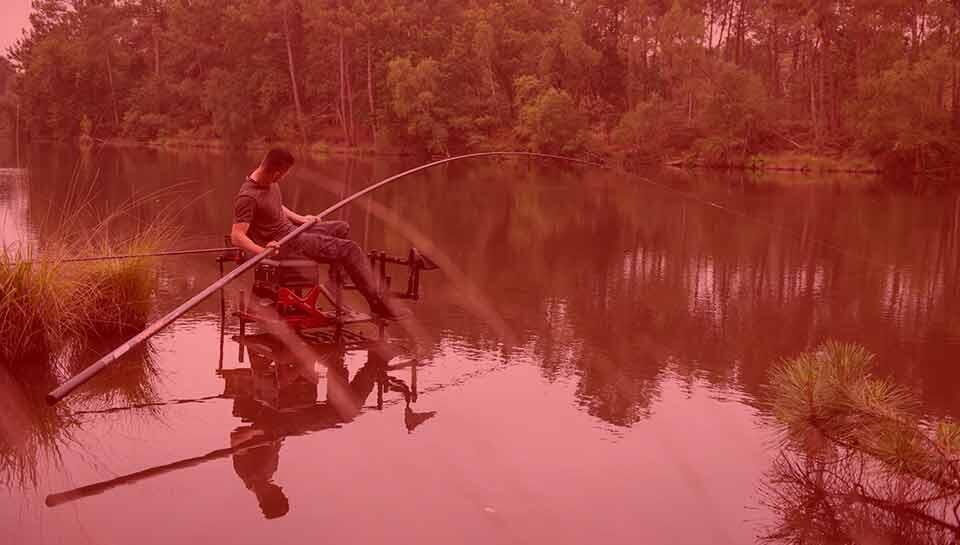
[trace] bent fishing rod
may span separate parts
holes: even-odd
[[[203,301],[249,270],[268,257],[276,253],[285,244],[294,239],[325,217],[346,205],[390,183],[416,173],[441,165],[464,159],[499,156],[504,157],[524,157],[551,159],[589,166],[607,168],[603,164],[565,156],[521,151],[496,151],[466,154],[442,159],[416,167],[387,178],[353,194],[329,207],[299,226],[293,231],[279,240],[275,246],[268,247],[262,252],[249,259],[222,278],[195,295],[98,360],[47,394],[46,400],[49,405],[56,404],[119,359],[133,348],[155,335]]]

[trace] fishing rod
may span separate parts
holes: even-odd
[[[318,221],[346,205],[388,184],[405,177],[439,165],[472,158],[502,156],[500,157],[525,157],[553,159],[572,163],[605,168],[603,164],[570,157],[533,152],[513,151],[497,151],[466,154],[434,161],[408,170],[387,178],[353,194],[332,205],[279,240],[275,246],[271,246],[240,265],[228,274],[201,291],[121,345],[47,394],[46,398],[47,404],[54,405],[109,366],[117,361],[133,348],[161,331],[184,314],[271,255],[279,251],[282,246],[300,235],[311,227]]]
[[[198,254],[236,252],[239,249],[235,247],[224,247],[220,248],[210,248],[179,250],[162,251],[158,252],[138,254],[126,254],[95,256],[90,256],[71,258],[47,260],[37,260],[20,262],[26,264],[59,263],[90,262],[95,261],[134,259],[160,257],[190,255]]]

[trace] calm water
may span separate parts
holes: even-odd
[[[317,353],[326,366],[289,366],[291,355],[261,349],[239,364],[235,321],[228,318],[222,344],[219,300],[210,299],[56,410],[42,409],[40,396],[63,376],[1,381],[0,448],[20,455],[0,457],[0,529],[3,543],[301,543],[319,539],[336,543],[755,543],[792,515],[767,501],[777,449],[763,388],[770,365],[829,339],[859,342],[877,355],[880,372],[918,391],[928,415],[960,416],[957,357],[960,352],[960,197],[936,184],[890,184],[869,178],[751,177],[666,171],[633,176],[540,163],[473,160],[408,178],[343,211],[358,243],[400,254],[415,244],[440,262],[444,271],[424,275],[424,296],[409,327],[392,326],[388,334],[422,365],[390,370],[394,386],[379,394],[368,351]],[[96,181],[98,207],[107,208],[175,183],[182,202],[183,247],[218,246],[230,223],[232,194],[256,159],[240,155],[110,150],[83,157],[64,149],[36,148],[24,154],[20,171],[9,148],[0,153],[0,241],[7,245],[40,243],[65,204],[71,177]],[[301,165],[282,187],[289,206],[313,213],[355,190],[412,165],[399,160],[332,160]],[[157,315],[216,280],[218,267],[210,256],[166,259],[158,265]],[[48,495],[106,482],[53,507],[45,505]],[[342,385],[363,408],[354,418],[344,414]],[[230,308],[251,282],[244,277],[225,292]],[[150,199],[133,215],[146,219],[164,204]],[[279,414],[263,409],[263,400],[298,407]],[[408,406],[400,390],[414,386],[418,395]],[[74,370],[95,358],[87,353],[71,364]]]

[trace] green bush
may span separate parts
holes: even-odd
[[[586,131],[588,125],[586,117],[577,107],[569,93],[551,86],[531,98],[521,107],[516,131],[518,136],[531,150],[539,152],[569,154],[582,151],[585,146],[587,138]],[[531,88],[518,89],[517,96],[528,96],[534,92]],[[530,81],[518,82],[518,86],[530,84]]]

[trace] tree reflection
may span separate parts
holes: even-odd
[[[862,544],[943,545],[956,543],[960,536],[960,521],[956,510],[960,496],[960,491],[907,475],[895,475],[873,458],[861,452],[838,448],[826,453],[782,452],[767,475],[764,490],[764,503],[776,517],[777,523],[763,533],[762,540],[770,543],[809,544]]]
[[[416,313],[437,346],[451,335],[475,349],[507,356],[516,351],[532,352],[547,381],[572,377],[577,381],[576,400],[591,414],[618,425],[629,425],[650,413],[664,376],[671,373],[686,381],[696,377],[760,400],[770,361],[805,349],[826,337],[841,337],[871,347],[886,362],[898,362],[885,369],[923,390],[924,403],[941,415],[960,410],[951,385],[960,379],[960,369],[953,365],[960,342],[960,201],[956,191],[932,184],[908,190],[875,179],[757,176],[667,170],[631,175],[540,162],[476,160],[431,170],[374,193],[375,201],[431,240],[469,279],[515,339],[510,340],[473,314],[461,285],[433,278]],[[217,243],[230,219],[229,202],[253,157],[123,151],[99,155],[104,199],[115,202],[187,179],[198,180],[196,195],[207,195],[183,211],[183,225],[188,235],[215,233]],[[409,161],[332,158],[295,171],[284,188],[285,197],[296,210],[320,211],[349,190],[356,190],[410,166]],[[370,214],[363,199],[342,212],[366,247],[398,251],[411,245],[402,232]],[[64,198],[52,180],[66,177],[76,161],[51,152],[51,158],[31,170],[31,209],[38,214]],[[170,262],[170,268],[192,288],[217,278],[214,265],[199,259]]]
[[[45,503],[50,507],[106,492],[114,488],[222,458],[231,457],[236,474],[256,499],[265,518],[276,518],[285,515],[290,508],[290,501],[274,478],[279,467],[281,449],[286,438],[340,427],[354,420],[375,391],[377,408],[384,408],[386,393],[396,392],[405,403],[403,424],[410,433],[436,414],[432,411],[414,411],[413,406],[418,396],[416,385],[417,361],[397,357],[402,351],[387,342],[371,343],[365,347],[366,360],[351,378],[345,362],[345,350],[341,345],[313,343],[290,346],[281,339],[268,334],[247,336],[243,342],[250,355],[251,366],[217,370],[217,374],[224,379],[224,392],[219,397],[233,400],[233,414],[242,420],[242,424],[231,431],[229,446],[202,455],[179,460],[48,496]],[[400,370],[410,370],[410,382],[405,381],[391,374]],[[320,382],[325,384],[325,400],[319,401]]]

